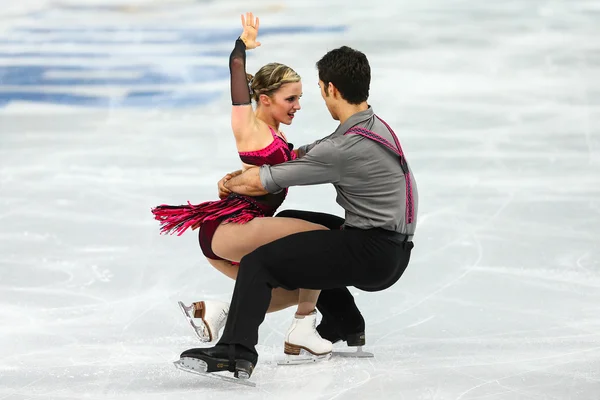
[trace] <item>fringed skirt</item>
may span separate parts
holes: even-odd
[[[160,230],[162,234],[176,234],[180,236],[190,227],[194,230],[198,228],[203,223],[207,221],[220,220],[225,223],[233,223],[244,224],[257,217],[273,216],[277,208],[270,205],[260,203],[251,197],[234,194],[230,194],[227,198],[216,201],[210,201],[195,205],[191,204],[174,206],[164,204],[156,207],[151,210],[155,219],[159,221],[161,226]]]

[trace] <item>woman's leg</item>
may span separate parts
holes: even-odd
[[[209,258],[205,259],[216,269],[228,277],[234,280],[236,280],[239,269],[239,265],[232,264],[231,261],[225,260],[217,260]]]
[[[325,226],[293,218],[263,217],[258,217],[244,224],[226,223],[222,223],[216,230],[212,238],[211,246],[214,253],[220,257],[230,261],[240,262],[241,258],[255,250],[261,246],[276,240],[295,233],[317,230],[328,230]]]
[[[215,229],[207,226],[210,236],[200,234],[200,243],[204,253],[210,256],[209,262],[218,270],[233,279],[237,279],[239,267],[230,261],[216,260],[218,258],[239,262],[243,257],[263,245],[295,233],[317,230],[329,230],[321,225],[292,218],[281,218],[265,217],[255,219],[245,224],[221,224]],[[315,329],[316,319],[316,306],[320,291],[303,289],[292,291],[277,288],[272,291],[268,312],[277,311],[298,303],[296,315],[285,336],[285,353],[297,357],[303,349],[314,355],[308,357],[312,361],[324,357],[332,351],[332,343],[322,338]],[[221,304],[206,306],[207,302],[198,302],[193,304],[195,316],[202,318],[203,324],[199,328],[189,319],[201,340],[215,340],[222,326],[229,311],[229,305],[225,303]]]
[[[297,300],[298,304],[296,314],[300,316],[304,315],[308,315],[316,309],[316,305],[321,291],[319,290],[299,289],[298,298]]]
[[[238,261],[261,246],[296,233],[329,229],[321,225],[294,218],[263,217],[254,219],[246,224],[221,224],[217,229],[213,237],[211,244],[212,251],[219,257],[231,260]],[[332,350],[332,343],[321,337],[316,329],[316,306],[320,290],[298,289],[298,297],[291,298],[289,291],[272,291],[269,307],[273,312],[276,306],[286,307],[286,301],[297,301],[298,305],[294,319],[285,336],[284,343],[284,352],[296,362],[303,362],[306,356],[301,352],[309,352],[307,361],[315,361],[326,357]],[[300,253],[305,249],[299,248],[293,250]],[[273,294],[282,296],[275,298],[275,305],[273,301]]]
[[[317,291],[309,291],[303,295],[302,299],[299,299],[299,294],[300,290],[294,290],[290,291],[282,288],[277,288],[272,291],[271,303],[267,312],[268,313],[282,310],[291,306],[299,305],[299,309],[302,308],[301,312],[305,312],[307,308],[310,308],[310,304],[316,304],[319,292]],[[227,260],[218,260],[207,258],[207,261],[216,269],[228,277],[234,280],[236,279],[239,269],[239,265],[236,265]],[[308,312],[312,311],[314,307],[307,311]]]
[[[292,291],[281,288],[276,288],[272,290],[272,295],[270,304],[267,313],[279,311],[285,309],[289,307],[299,305],[299,300],[300,294],[305,291],[298,289]],[[320,291],[316,291],[317,293],[314,304],[316,305]],[[313,290],[308,292],[314,292]]]
[[[241,258],[263,245],[294,233],[317,230],[328,230],[324,226],[302,220],[291,218],[264,217],[254,219],[245,224],[221,224],[214,234],[211,247],[215,254],[225,259],[239,262]],[[299,289],[297,315],[307,315],[314,311],[320,291],[305,289]],[[278,304],[284,299],[275,299]]]

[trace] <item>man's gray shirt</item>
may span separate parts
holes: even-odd
[[[383,145],[372,140],[356,134],[343,135],[354,126],[367,129],[386,139],[395,147],[395,141],[389,130],[375,115],[371,107],[366,110],[355,114],[337,128],[334,133],[309,145],[298,148],[298,159],[272,166],[264,165],[260,167],[260,179],[263,186],[270,194],[292,186],[332,183],[337,191],[337,203],[345,209],[345,225],[362,229],[381,228],[406,234],[414,234],[416,226],[418,202],[417,186],[411,170],[410,174],[414,216],[411,224],[406,224],[406,183],[398,155]]]

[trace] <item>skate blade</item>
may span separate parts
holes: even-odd
[[[179,360],[172,363],[176,366],[176,368],[182,371],[208,378],[224,381],[251,387],[256,387],[255,383],[250,381],[246,378],[236,378],[223,375],[219,373],[213,372],[210,373],[206,372],[207,368],[206,362],[196,359],[184,357]]]
[[[286,354],[284,360],[278,360],[277,365],[295,365],[308,364],[320,362],[329,360],[333,353],[329,353],[322,355],[315,355],[303,349],[302,349],[299,355],[288,355]]]
[[[362,346],[358,346],[356,351],[335,351],[333,352],[333,356],[339,357],[356,358],[373,358],[375,354],[368,352],[366,352],[362,350]]]
[[[192,316],[190,313],[194,311],[193,306],[185,306],[183,302],[179,301],[178,300],[178,304],[180,308],[194,332],[201,342],[206,343],[210,343],[210,338],[207,328],[202,321],[202,326],[198,326],[196,325]]]

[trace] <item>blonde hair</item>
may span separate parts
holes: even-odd
[[[300,82],[301,78],[293,69],[283,64],[277,63],[269,63],[260,68],[258,72],[255,75],[247,74],[248,83],[251,93],[251,98],[258,103],[259,98],[262,93],[270,97],[284,84],[291,83]]]

